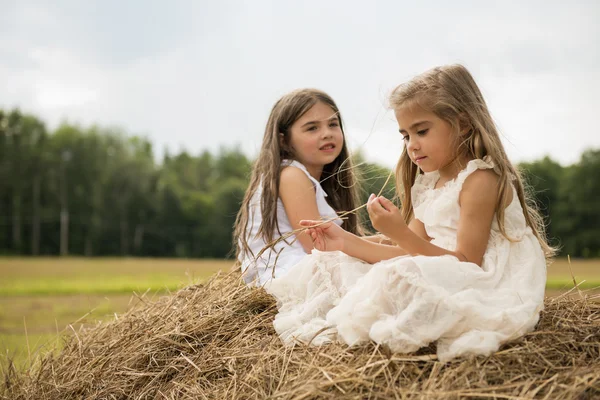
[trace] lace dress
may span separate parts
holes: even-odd
[[[471,354],[489,354],[497,350],[502,343],[518,337],[534,329],[543,305],[546,276],[545,257],[538,241],[526,222],[514,187],[512,201],[505,210],[505,228],[511,242],[501,234],[495,217],[481,268],[470,262],[462,262],[453,256],[404,256],[369,264],[340,252],[322,252],[315,250],[292,268],[285,276],[275,279],[264,288],[277,299],[279,311],[274,320],[275,329],[287,345],[297,341],[319,345],[335,340],[352,345],[370,340],[389,347],[394,352],[409,353],[436,341],[438,358],[444,362],[459,356]],[[440,175],[436,172],[420,175],[412,189],[414,216],[424,223],[427,234],[435,245],[450,250],[455,250],[460,209],[458,199],[464,180],[477,169],[493,168],[492,162],[478,159],[469,162],[456,178],[438,189],[433,189]]]

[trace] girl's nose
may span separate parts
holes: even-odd
[[[419,146],[418,139],[411,137],[410,138],[407,144],[407,149],[410,153],[419,149]]]
[[[329,127],[328,127],[323,130],[322,138],[328,138],[332,137],[333,133],[331,128]]]

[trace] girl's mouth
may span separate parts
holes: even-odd
[[[331,143],[328,143],[319,148],[320,150],[325,151],[331,151],[335,149],[335,145]]]

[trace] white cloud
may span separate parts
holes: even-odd
[[[240,144],[251,156],[257,153],[270,108],[281,94],[302,86],[318,87],[330,93],[339,104],[351,145],[364,151],[368,158],[392,167],[402,147],[392,113],[385,108],[387,94],[395,85],[434,65],[462,61],[475,76],[505,136],[508,153],[515,160],[531,160],[547,154],[564,163],[575,162],[584,148],[600,145],[592,119],[600,104],[596,94],[600,89],[596,65],[600,62],[598,15],[599,6],[594,3],[502,2],[491,8],[489,4],[465,2],[416,4],[400,2],[324,2],[309,1],[297,4],[265,1],[247,2],[178,2],[174,4],[133,2],[123,6],[119,2],[61,3],[56,7],[47,3],[18,3],[7,11],[11,21],[0,30],[0,107],[18,106],[41,116],[53,126],[64,118],[85,124],[120,125],[131,133],[148,135],[159,151],[165,146],[192,152]]]

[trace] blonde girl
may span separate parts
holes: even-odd
[[[498,349],[501,344],[535,328],[543,303],[546,275],[546,257],[553,255],[553,249],[547,244],[541,219],[528,200],[519,174],[508,159],[485,101],[471,74],[462,65],[449,65],[432,69],[397,87],[389,97],[405,144],[398,164],[396,174],[402,208],[398,209],[389,199],[370,195],[367,208],[373,227],[393,241],[392,246],[370,242],[330,224],[320,224],[316,221],[304,221],[317,249],[321,250],[294,267],[289,273],[304,280],[275,279],[269,289],[279,300],[280,311],[274,325],[284,341],[305,340],[317,344],[339,339],[350,345],[371,339],[398,352],[411,352],[436,341],[438,357],[443,361],[465,354],[488,354]]]
[[[343,129],[342,120],[338,107],[329,95],[317,89],[300,89],[287,94],[277,101],[271,111],[265,130],[260,153],[254,165],[250,182],[235,223],[234,238],[236,253],[246,283],[260,285],[275,277],[282,276],[296,263],[313,249],[310,237],[305,234],[293,234],[302,219],[335,219],[334,223],[349,232],[359,233],[356,215],[350,215],[344,220],[336,219],[337,213],[354,209],[357,203],[355,180]]]

